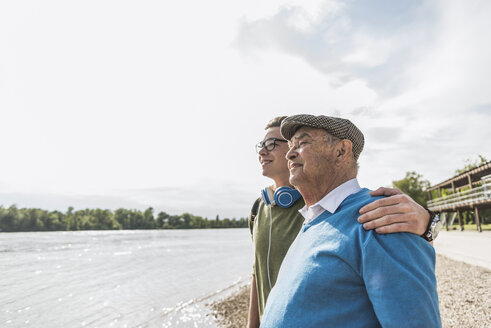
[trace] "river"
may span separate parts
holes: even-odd
[[[211,301],[225,296],[238,286],[244,284],[249,280],[252,269],[252,246],[248,229],[206,229],[200,230],[154,230],[0,233],[0,327],[128,327],[215,327],[214,320],[205,304]]]

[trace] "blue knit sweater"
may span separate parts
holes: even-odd
[[[347,197],[333,215],[326,211],[311,222],[303,225],[299,234],[290,248],[282,264],[277,281],[269,297],[261,324],[261,328],[303,327],[441,327],[434,270],[435,264],[435,253],[433,247],[422,238],[411,233],[399,233],[382,235],[372,231],[365,231],[357,221],[359,208],[374,200],[367,189],[363,189]]]

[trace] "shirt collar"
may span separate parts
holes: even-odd
[[[301,209],[299,211],[305,219],[305,223],[309,223],[317,217],[322,213],[327,210],[331,213],[335,212],[339,206],[348,196],[357,192],[361,189],[358,182],[356,178],[354,178],[344,183],[337,187],[326,195],[323,198],[313,205],[309,207],[305,206]]]

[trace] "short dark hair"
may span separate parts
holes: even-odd
[[[278,116],[269,121],[265,128],[265,130],[269,129],[270,128],[276,127],[280,127],[282,122],[288,116]]]

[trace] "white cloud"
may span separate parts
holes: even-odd
[[[331,5],[337,3],[325,1],[326,6],[320,6],[317,15],[309,15],[301,5],[281,8],[274,16],[243,22],[238,33],[237,45],[244,53],[270,50],[284,52],[301,58],[321,72],[327,75],[333,85],[339,85],[355,79],[363,79],[368,85],[382,95],[398,94],[408,81],[405,80],[406,68],[431,49],[434,36],[432,32],[438,15],[434,7],[420,2],[408,2],[392,3],[383,8],[382,4],[374,2],[338,2],[337,6]],[[301,24],[293,23],[300,20]]]

